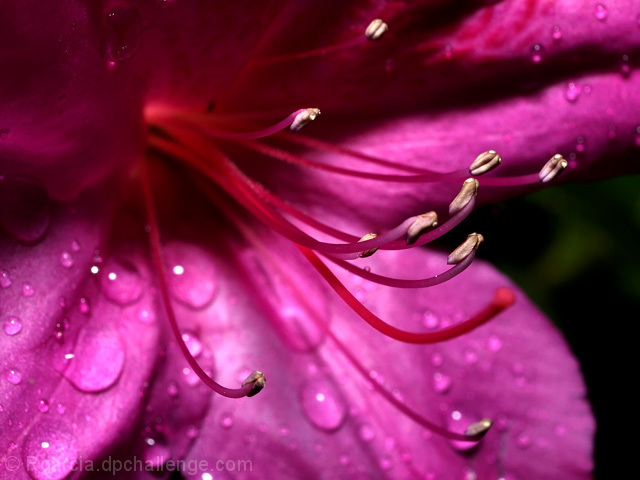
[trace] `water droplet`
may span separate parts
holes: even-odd
[[[213,299],[217,290],[216,275],[216,268],[208,253],[202,249],[186,243],[173,242],[166,245],[164,249],[166,261],[170,268],[168,279],[169,286],[172,294],[178,301],[194,309],[200,309],[206,307]]]
[[[435,329],[439,327],[440,325],[440,320],[438,316],[437,316],[432,312],[428,310],[424,312],[423,317],[423,324],[426,328],[431,329]]]
[[[562,34],[561,27],[558,25],[554,25],[552,29],[552,36],[553,40],[558,41],[562,38]]]
[[[393,464],[391,457],[388,455],[384,455],[379,458],[379,465],[382,470],[389,470],[392,468]]]
[[[43,399],[41,399],[38,403],[38,410],[42,413],[47,413],[49,410],[49,403],[47,400]]]
[[[573,82],[569,82],[566,87],[565,92],[565,98],[571,103],[575,103],[577,100],[581,92],[581,88],[578,84]]]
[[[144,464],[149,466],[153,469],[159,469],[169,461],[171,457],[171,452],[167,445],[163,442],[155,440],[151,438],[145,438],[144,460]]]
[[[631,69],[630,60],[628,55],[625,54],[621,56],[620,63],[620,70],[621,74],[624,78],[628,78],[629,77],[631,73]]]
[[[128,261],[115,258],[109,258],[105,264],[100,270],[100,281],[102,289],[106,297],[116,303],[122,305],[128,305],[136,302],[142,295],[144,288],[143,281],[136,267]]]
[[[530,58],[533,63],[539,63],[542,61],[543,57],[543,50],[544,50],[543,46],[539,44],[535,44],[531,49],[531,54]]]
[[[76,439],[65,425],[52,422],[41,422],[33,427],[29,432],[24,442],[23,449],[23,457],[24,465],[30,467],[28,471],[30,476],[37,480],[61,480],[71,473],[77,466],[78,454]]]
[[[475,349],[474,349],[470,347],[466,349],[465,350],[464,355],[464,359],[467,364],[470,365],[474,365],[478,360],[478,354]]]
[[[17,317],[11,316],[5,320],[3,327],[4,333],[10,336],[13,336],[21,332],[23,326],[21,320]]]
[[[174,397],[178,396],[179,392],[179,388],[178,385],[174,382],[170,382],[168,386],[167,387],[167,392],[170,397]]]
[[[119,377],[124,365],[125,350],[119,335],[115,330],[103,325],[94,325],[90,323],[82,331],[79,336],[74,357],[66,377],[79,389],[86,392],[95,392],[105,390],[114,384]]]
[[[606,6],[602,4],[597,4],[594,11],[595,16],[598,20],[603,21],[608,17],[608,10]]]
[[[78,307],[81,313],[88,315],[90,312],[90,306],[89,302],[87,298],[82,297],[79,301]]]
[[[0,269],[0,287],[5,288],[7,288],[11,286],[12,282],[10,278],[9,274],[6,270]]]
[[[479,420],[479,418],[473,418],[464,414],[459,410],[454,410],[446,416],[446,427],[451,431],[459,433],[464,433],[469,425]],[[459,451],[467,451],[477,446],[479,442],[470,442],[453,440],[449,440],[449,442],[453,448]]]
[[[375,437],[375,430],[368,424],[365,424],[361,425],[358,432],[359,436],[363,441],[367,442],[371,442]]]
[[[49,200],[48,194],[40,181],[27,177],[12,175],[0,176],[0,203],[3,207],[0,211],[0,224],[4,229],[18,240],[27,243],[33,243],[42,238],[48,228],[50,219]]]
[[[154,323],[156,319],[155,313],[151,308],[147,307],[145,307],[140,310],[137,315],[137,319],[141,322],[151,324],[149,323]]]
[[[103,49],[106,59],[112,62],[116,62],[124,60],[132,56],[136,50],[138,46],[141,27],[141,20],[139,10],[134,6],[128,6],[122,5],[114,8],[107,12],[104,20]]]
[[[228,412],[224,412],[226,413],[223,413],[220,420],[220,424],[223,428],[228,429],[232,427],[234,422],[234,419],[232,414]]]
[[[450,376],[438,372],[433,375],[432,386],[435,392],[442,394],[448,392],[450,389],[452,384],[452,380]]]
[[[575,147],[577,152],[581,153],[585,151],[585,143],[584,145],[585,140],[584,137],[580,136],[576,138],[576,145]]]
[[[524,449],[528,448],[531,444],[531,438],[527,435],[523,433],[521,433],[516,439],[516,444],[518,448],[523,449]]]
[[[203,349],[202,344],[198,338],[194,333],[190,332],[186,332],[182,334],[182,339],[185,343],[191,355],[196,358],[200,355]]]
[[[20,371],[14,368],[12,368],[6,371],[6,378],[8,382],[14,385],[17,385],[21,383],[22,379],[22,375]]]
[[[33,287],[30,283],[23,283],[22,288],[22,295],[25,297],[31,297],[34,295],[35,291]]]
[[[444,49],[443,47],[443,52],[444,58],[448,60],[452,58],[453,54],[453,49],[451,45],[445,45]]]
[[[286,425],[281,425],[278,430],[278,434],[282,437],[287,437],[290,433],[290,428]]]
[[[63,267],[68,269],[72,267],[74,265],[74,261],[72,256],[69,252],[65,251],[63,251],[60,256],[60,263]]]
[[[347,408],[342,395],[333,382],[327,378],[319,377],[307,380],[302,386],[300,393],[300,399],[303,411],[307,419],[316,427],[323,430],[330,431],[336,430],[341,427],[346,417],[347,412]]]
[[[502,347],[502,341],[499,337],[495,335],[491,335],[488,340],[487,344],[490,351],[494,352],[498,352]]]
[[[438,352],[434,352],[431,356],[431,361],[432,365],[437,367],[442,365],[444,363],[444,359],[442,355]]]
[[[80,250],[80,245],[78,241],[77,240],[73,240],[70,245],[72,251],[75,252],[79,252]]]

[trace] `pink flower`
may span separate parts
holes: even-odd
[[[479,179],[478,201],[488,203],[535,189],[568,164],[564,178],[583,179],[633,170],[640,87],[628,53],[638,47],[638,31],[632,2],[619,1],[613,6],[512,1],[450,5],[445,2],[236,2],[148,0],[137,2],[11,2],[0,19],[0,99],[0,319],[3,323],[0,401],[0,478],[90,478],[104,472],[149,479],[178,469],[187,478],[590,478],[593,422],[577,364],[557,331],[517,288],[485,263],[472,261],[480,239],[473,235],[447,268],[446,254],[415,247],[461,222],[476,204],[476,182],[462,183],[478,153],[498,151],[505,164]],[[265,389],[255,398],[223,398],[257,393],[263,384],[257,368],[269,378]],[[370,231],[379,235],[358,245],[357,240]],[[486,153],[482,159],[497,163],[497,153]],[[412,287],[445,281],[424,291]]]

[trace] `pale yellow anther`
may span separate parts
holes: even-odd
[[[388,26],[383,20],[379,19],[375,19],[370,23],[365,31],[365,35],[368,40],[379,40],[388,30]]]
[[[242,383],[243,387],[249,384],[252,384],[252,389],[246,396],[251,397],[259,393],[264,387],[266,383],[266,379],[263,373],[259,371],[253,371]]]
[[[476,251],[479,246],[484,240],[483,236],[481,234],[473,233],[466,238],[466,240],[459,246],[448,256],[447,263],[451,265],[460,263],[465,259],[472,253]]]
[[[491,419],[485,418],[478,422],[472,424],[466,429],[465,434],[467,436],[472,437],[476,439],[482,438],[489,430],[493,423]]]
[[[497,154],[497,152],[493,150],[489,150],[480,154],[474,161],[469,168],[470,173],[475,176],[483,174],[490,171],[499,166],[502,160],[501,156]]]
[[[541,170],[539,174],[540,181],[543,183],[546,183],[554,179],[567,167],[568,163],[561,154],[556,154],[547,162]]]
[[[316,119],[322,112],[317,108],[307,108],[298,114],[294,119],[289,129],[294,132],[298,132],[299,131],[312,121]]]
[[[464,183],[459,193],[449,205],[449,214],[453,215],[463,209],[477,194],[479,184],[478,180],[472,178],[468,178]]]
[[[363,252],[358,256],[361,258],[365,258],[370,256],[374,254],[379,248],[374,248]],[[377,237],[377,234],[373,233],[367,233],[357,242],[362,242],[373,239]]]
[[[425,233],[429,229],[433,227],[437,226],[438,220],[436,212],[432,211],[424,214],[419,215],[409,228],[407,232],[407,239],[406,241],[407,245],[411,245],[415,243],[419,237]]]

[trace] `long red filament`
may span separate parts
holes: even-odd
[[[150,229],[149,233],[152,261],[160,293],[173,335],[183,355],[191,368],[205,385],[220,395],[230,398],[239,398],[244,397],[251,393],[254,385],[248,384],[238,389],[229,389],[219,384],[206,374],[192,355],[182,337],[172,305],[164,269],[159,229],[154,203],[153,194],[147,169],[147,165],[143,163],[141,177],[144,201],[148,224]]]
[[[307,259],[348,306],[371,326],[380,332],[389,337],[402,342],[414,344],[428,344],[437,343],[455,338],[476,328],[487,322],[513,304],[515,300],[515,294],[509,289],[499,289],[494,297],[488,305],[471,317],[464,321],[437,331],[424,333],[409,332],[397,328],[385,322],[369,310],[360,302],[350,292],[318,257],[311,250],[298,245],[297,247]]]

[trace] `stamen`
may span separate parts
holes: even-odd
[[[463,243],[459,246],[448,256],[447,261],[448,264],[453,265],[460,263],[477,250],[479,246],[484,240],[483,236],[476,233],[471,233],[466,239]]]
[[[367,39],[375,41],[380,39],[388,30],[388,26],[383,20],[379,19],[374,19],[369,25],[365,31],[365,35]]]
[[[494,169],[499,166],[502,160],[501,156],[497,154],[497,152],[493,150],[490,150],[479,155],[474,161],[469,168],[470,173],[475,176],[481,175]]]
[[[470,178],[465,180],[461,189],[459,193],[449,205],[449,214],[452,215],[458,212],[464,208],[471,200],[471,199],[476,197],[478,191],[479,183],[475,178]]]
[[[540,182],[546,183],[554,179],[567,167],[568,163],[561,154],[556,154],[546,163],[540,172],[539,175]]]
[[[364,258],[369,257],[375,253],[378,249],[378,247],[372,249],[370,249],[363,252],[358,255],[362,258]],[[378,236],[374,233],[367,233],[358,241],[359,243],[370,240],[374,239]]]
[[[190,352],[183,338],[173,310],[164,268],[158,222],[154,204],[153,195],[147,166],[143,161],[141,178],[145,208],[149,227],[149,237],[151,249],[152,262],[154,267],[162,300],[170,325],[171,329],[180,349],[191,368],[205,385],[218,394],[230,398],[238,398],[255,395],[264,387],[264,378],[261,373],[254,377],[255,372],[246,379],[241,388],[231,389],[224,387],[213,380],[200,366]]]
[[[316,119],[322,112],[317,108],[308,108],[296,114],[295,118],[291,124],[290,129],[293,132],[297,132],[299,131],[312,121]]]
[[[515,300],[515,295],[510,289],[505,287],[497,290],[491,302],[475,315],[459,323],[434,332],[422,333],[409,332],[397,328],[385,322],[370,311],[360,302],[350,292],[312,251],[304,247],[297,245],[297,247],[334,290],[349,307],[371,326],[380,332],[389,337],[402,342],[414,344],[430,344],[452,339],[470,331],[487,322],[508,307],[512,305]]]
[[[492,420],[486,418],[478,422],[471,424],[466,430],[464,434],[475,439],[479,439],[483,437],[489,430],[493,424]]]
[[[438,222],[438,218],[436,212],[432,211],[418,216],[414,223],[410,226],[407,234],[406,245],[413,245],[419,237],[425,233],[429,229],[437,226]]]

